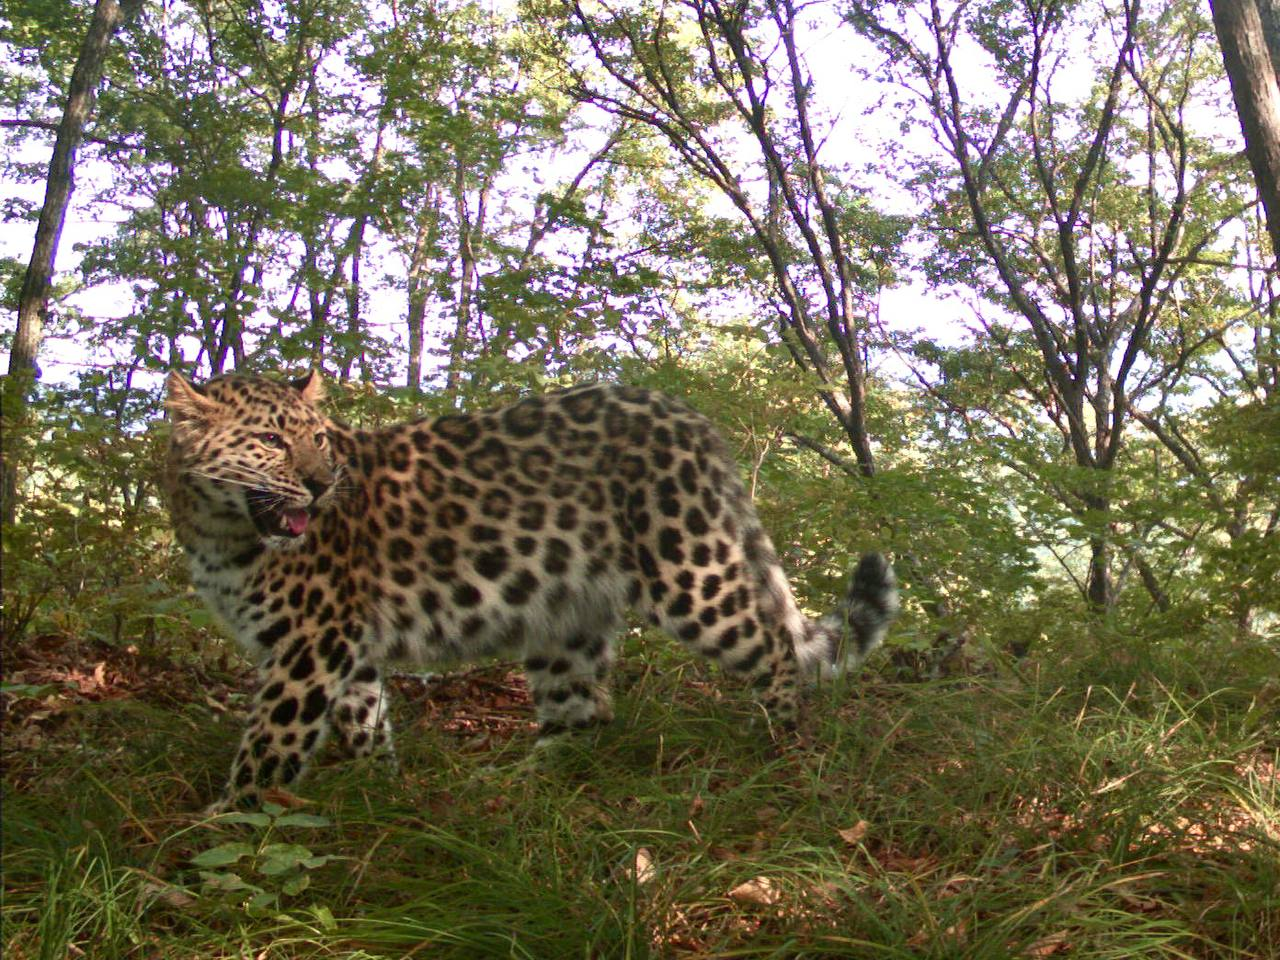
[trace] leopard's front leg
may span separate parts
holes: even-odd
[[[312,756],[328,737],[333,721],[333,708],[348,689],[352,675],[358,671],[355,656],[343,644],[321,659],[320,652],[295,644],[284,658],[270,658],[261,666],[259,686],[249,724],[243,736],[222,798],[212,807],[212,811],[257,805],[265,788],[288,785],[299,778]]]

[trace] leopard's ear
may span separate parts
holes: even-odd
[[[304,376],[291,381],[290,385],[299,392],[303,400],[314,406],[319,404],[324,398],[325,392],[323,378],[320,372],[314,368]]]
[[[171,371],[166,380],[166,395],[165,406],[171,420],[175,423],[191,420],[207,420],[213,417],[220,407],[219,403],[177,371]]]

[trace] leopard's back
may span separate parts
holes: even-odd
[[[551,628],[598,636],[615,629],[626,605],[662,618],[696,612],[707,630],[765,585],[760,562],[772,556],[723,441],[705,418],[660,394],[621,386],[593,385],[531,398],[495,411],[450,416],[352,436],[347,462],[349,473],[360,476],[368,509],[360,519],[368,539],[370,599],[390,656],[439,662],[519,650]],[[715,655],[732,648],[721,633]],[[750,558],[736,548],[749,542],[756,552]],[[687,626],[681,639],[695,639]]]

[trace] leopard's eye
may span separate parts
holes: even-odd
[[[285,449],[286,445],[282,437],[278,434],[270,432],[257,434],[257,439],[266,446],[277,449]]]
[[[315,434],[314,441],[317,446],[323,446],[327,440],[327,433],[324,431],[320,431]]]

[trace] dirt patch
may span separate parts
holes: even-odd
[[[426,726],[447,731],[462,740],[466,748],[485,750],[516,735],[536,729],[532,700],[523,673],[506,662],[479,667],[461,672],[435,675],[395,675],[388,683],[407,703],[415,726]]]
[[[32,757],[45,749],[57,749],[80,740],[71,719],[81,705],[133,699],[167,708],[202,701],[215,711],[226,712],[237,700],[242,701],[252,689],[253,671],[246,663],[224,651],[212,662],[196,653],[147,649],[132,644],[120,647],[94,639],[49,634],[32,637],[6,656],[0,695],[0,763],[5,781],[20,790],[33,770]]]

